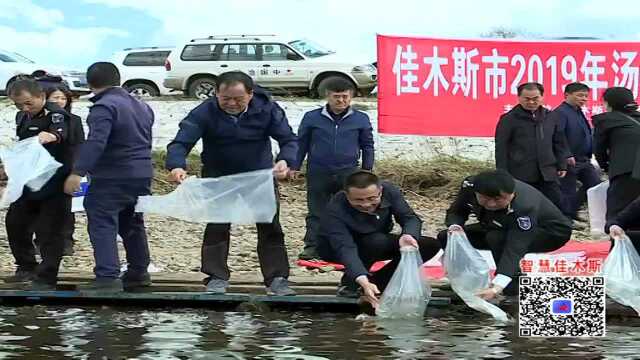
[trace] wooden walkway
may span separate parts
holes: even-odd
[[[93,273],[61,273],[57,291],[41,292],[28,291],[21,289],[15,284],[6,284],[1,281],[13,273],[0,273],[0,302],[4,304],[21,305],[37,303],[46,303],[66,305],[93,304],[123,306],[202,307],[220,310],[238,309],[243,310],[260,309],[265,310],[276,309],[326,311],[348,313],[357,313],[369,310],[359,303],[358,299],[335,297],[338,281],[329,281],[312,276],[289,278],[291,286],[299,294],[295,296],[267,296],[261,278],[245,276],[231,279],[227,294],[219,295],[205,292],[203,281],[205,275],[198,273],[152,273],[153,285],[141,291],[133,292],[105,293],[93,291],[78,291],[77,285],[89,282],[93,277]],[[466,307],[460,298],[453,293],[446,282],[433,281],[431,285],[433,289],[432,298],[428,306],[443,309],[454,307]],[[638,315],[632,309],[613,302],[607,299],[607,317],[638,319]],[[502,308],[513,314],[518,314],[518,298],[510,298],[501,304]]]

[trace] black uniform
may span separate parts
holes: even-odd
[[[623,229],[634,245],[635,249],[640,252],[640,197],[637,198],[615,216],[607,221],[605,229],[608,234],[611,225],[618,225]],[[613,241],[612,246],[613,248]]]
[[[475,248],[490,250],[497,265],[496,273],[512,278],[509,288],[504,290],[507,295],[517,288],[517,281],[515,277],[519,271],[519,263],[526,253],[533,252],[547,252],[555,250],[563,246],[570,238],[572,229],[570,220],[560,212],[558,208],[538,190],[523,182],[516,180],[515,195],[508,209],[497,211],[489,211],[478,204],[473,187],[473,176],[464,181],[456,199],[448,210],[445,221],[447,226],[456,225],[462,225],[470,242]],[[438,239],[444,249],[447,245],[447,229],[438,233]],[[471,215],[475,216],[478,222],[468,225],[464,225]]]
[[[609,112],[593,116],[594,130],[594,154],[600,166],[609,176],[610,184],[607,195],[607,210],[606,219],[611,220],[636,198],[640,195],[640,112],[635,111],[629,113]]]
[[[34,117],[25,112],[18,112],[16,116],[16,133],[20,140],[35,136],[44,131],[54,134],[57,138],[56,142],[44,145],[45,149],[62,165],[48,182],[38,192],[33,192],[25,186],[23,194],[18,200],[11,204],[6,215],[6,226],[9,244],[19,270],[36,272],[36,281],[51,284],[56,284],[59,265],[62,256],[64,240],[64,229],[63,224],[71,210],[71,198],[63,192],[64,181],[70,172],[73,154],[68,131],[70,116],[66,111],[51,103],[47,103],[42,111]],[[42,261],[39,265],[36,261],[32,239],[32,230],[34,225],[39,219],[40,247]]]
[[[567,158],[570,154],[563,134],[558,128],[557,120],[548,117],[549,111],[543,107],[539,107],[537,111],[533,113],[524,109],[521,105],[517,105],[509,112],[501,116],[496,128],[495,137],[495,152],[496,168],[506,170],[515,178],[531,185],[539,190],[553,202],[564,213],[571,215],[565,208],[560,189],[557,172],[561,170],[567,170]]]
[[[394,224],[393,218],[401,227],[401,234],[410,234],[418,241],[422,258],[425,262],[433,257],[440,249],[435,239],[421,236],[422,221],[410,207],[397,187],[389,183],[383,182],[383,186],[381,202],[374,214],[364,213],[354,208],[349,204],[344,191],[337,193],[330,202],[321,220],[318,242],[318,253],[326,261],[337,262],[345,265],[345,275],[342,285],[355,286],[354,281],[359,275],[370,275],[368,271],[372,264],[378,261],[391,259],[393,261],[374,274],[371,280],[382,290],[386,286],[398,264],[401,255],[399,249],[399,234],[391,234]]]

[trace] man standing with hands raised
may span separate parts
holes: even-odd
[[[282,180],[289,176],[289,164],[295,163],[297,151],[297,139],[290,126],[283,110],[262,91],[254,88],[253,79],[238,70],[218,75],[216,96],[204,102],[191,111],[180,123],[180,129],[175,138],[167,147],[166,168],[171,171],[170,179],[181,183],[186,177],[186,157],[199,140],[203,140],[202,163],[202,177],[218,177],[274,167],[275,178]],[[257,223],[258,237],[258,255],[268,295],[296,295],[288,285],[289,265],[278,211],[271,223]],[[206,280],[207,292],[223,294],[228,286],[230,274],[227,264],[230,239],[230,224],[207,224],[202,248],[201,271],[209,276]],[[271,144],[271,137],[279,143],[280,151],[274,166]]]

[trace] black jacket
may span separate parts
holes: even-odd
[[[496,167],[507,170],[511,175],[520,180],[530,183],[542,181],[558,181],[557,171],[567,169],[566,159],[570,154],[563,134],[559,131],[557,121],[547,118],[549,111],[541,106],[534,114],[518,105],[509,112],[501,116],[496,128],[495,137],[495,149]]]
[[[613,225],[617,225],[625,230],[636,230],[640,229],[640,198],[637,198],[628,205],[612,219],[608,221],[605,227],[605,231],[609,234],[609,228]]]
[[[345,265],[345,275],[352,280],[361,275],[367,275],[368,272],[358,254],[357,243],[362,237],[375,233],[390,233],[394,225],[393,219],[402,227],[402,234],[408,234],[417,239],[421,236],[422,221],[411,208],[398,188],[390,183],[383,182],[382,198],[379,207],[374,214],[363,213],[352,207],[349,203],[344,192],[337,193],[330,202],[325,213],[322,217],[319,234],[319,242],[328,243],[332,254],[332,260],[337,261]]]
[[[47,102],[41,112],[34,116],[26,112],[21,111],[16,114],[16,135],[21,140],[35,136],[44,131],[54,134],[57,138],[56,142],[45,144],[44,147],[56,161],[60,162],[62,165],[45,185],[38,192],[33,192],[26,186],[22,195],[29,199],[36,199],[40,200],[63,193],[63,185],[66,178],[70,173],[73,160],[73,150],[75,145],[69,132],[71,115],[54,103]]]
[[[636,123],[632,119],[640,121],[640,112],[636,112],[625,114],[618,112],[608,112],[593,116],[594,130],[594,154],[601,168],[608,173],[610,179],[623,174],[632,173],[633,177],[640,180],[640,123]]]
[[[497,265],[497,273],[512,277],[517,273],[519,262],[526,253],[533,242],[540,240],[532,230],[539,228],[544,230],[545,234],[555,237],[564,237],[568,240],[571,235],[571,223],[554,204],[535,188],[521,181],[516,180],[515,197],[512,201],[509,209],[498,211],[488,211],[478,204],[473,187],[473,176],[463,181],[461,188],[454,202],[447,211],[445,222],[447,226],[454,225],[464,225],[470,215],[474,215],[479,223],[488,230],[501,230],[507,233],[503,255]]]

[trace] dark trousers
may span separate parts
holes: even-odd
[[[75,239],[73,237],[75,230],[75,215],[72,211],[66,214],[65,219],[62,224],[63,229],[64,247],[65,249],[69,248],[73,248],[73,244],[75,243]],[[40,225],[37,224],[35,228],[35,237],[34,241],[35,245],[40,246],[40,239],[44,236],[40,229]]]
[[[370,281],[376,284],[380,291],[384,291],[397,267],[401,257],[398,234],[374,233],[354,239],[358,249],[359,256],[365,268],[369,269],[376,261],[392,260],[381,269],[371,275]],[[440,249],[440,245],[434,238],[421,236],[418,240],[420,254],[424,263],[437,254]],[[331,252],[327,246],[319,246],[322,258],[328,261],[336,261],[339,257]],[[343,276],[341,284],[356,289],[358,285],[352,280],[348,280]]]
[[[565,206],[565,202],[563,199],[563,195],[560,188],[560,183],[553,181],[540,181],[535,183],[528,183],[532,186],[537,189],[555,205],[562,211],[562,213],[569,217],[572,217],[569,211]]]
[[[260,265],[264,280],[265,286],[270,286],[272,280],[277,277],[289,278],[289,264],[284,239],[284,234],[279,219],[280,204],[277,200],[277,211],[272,223],[260,223],[256,224],[258,236],[257,251]],[[201,253],[201,271],[211,277],[226,280],[230,279],[230,272],[227,263],[230,241],[230,224],[217,224],[211,223],[206,225]],[[276,185],[276,200],[279,196]]]
[[[597,185],[601,182],[599,174],[589,160],[584,162],[576,162],[576,166],[569,166],[566,176],[560,179],[560,186],[564,201],[564,205],[569,215],[575,219],[576,216],[579,209],[586,200],[586,193],[588,189]],[[579,189],[577,187],[577,182],[580,181],[581,185]]]
[[[607,192],[607,204],[606,220],[608,221],[614,218],[628,205],[640,195],[640,180],[633,179],[630,173],[619,175],[610,180],[610,185]]]
[[[514,241],[518,241],[518,233],[510,234],[510,230],[503,230],[489,229],[480,224],[471,224],[463,226],[466,235],[469,241],[474,248],[484,250],[490,250],[496,265],[500,264],[507,240]],[[543,253],[553,251],[559,249],[567,243],[570,237],[570,233],[562,236],[550,234],[541,228],[535,228],[528,231],[527,235],[535,238],[525,253]],[[516,293],[518,285],[517,273],[510,283],[504,291],[505,295],[512,295]],[[446,249],[448,232],[447,230],[440,231],[437,237],[443,249]],[[519,259],[513,259],[516,263],[514,268],[519,269]]]
[[[353,172],[356,168],[350,168],[332,172],[326,171],[312,171],[307,173],[307,201],[308,213],[306,219],[306,233],[304,238],[305,252],[311,254],[315,254],[320,222],[320,217],[324,212],[333,195],[341,190],[346,177]]]
[[[88,220],[88,230],[91,242],[94,249],[95,266],[94,271],[96,278],[118,278],[120,274],[120,264],[117,246],[117,234],[122,237],[128,265],[127,271],[129,278],[134,279],[146,274],[150,259],[149,250],[144,222],[143,215],[134,211],[138,196],[150,195],[151,179],[143,179],[123,180],[93,179],[84,200],[84,206]]]
[[[37,281],[52,284],[56,283],[64,245],[64,229],[63,224],[66,216],[71,210],[71,198],[62,193],[55,196],[41,200],[30,200],[23,197],[11,204],[6,215],[6,226],[9,244],[19,270],[36,271]],[[32,238],[32,230],[38,221],[41,233],[40,241],[41,263],[37,265]]]

